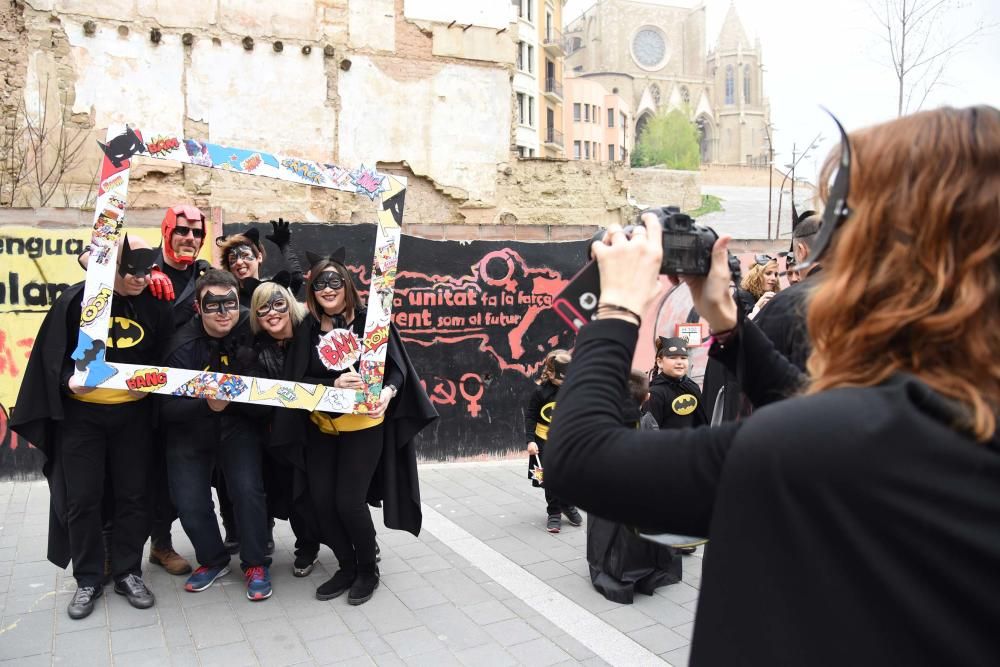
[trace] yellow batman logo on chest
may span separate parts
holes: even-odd
[[[540,412],[540,416],[542,420],[548,423],[551,423],[552,413],[557,403],[553,401],[546,404],[541,408]]]
[[[111,318],[107,343],[107,348],[125,349],[134,347],[140,343],[144,338],[145,333],[143,327],[133,320],[129,318],[119,316],[115,316]]]
[[[672,411],[676,414],[682,416],[686,416],[694,412],[698,405],[698,400],[693,394],[683,394],[674,399],[671,405]]]

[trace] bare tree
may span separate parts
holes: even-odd
[[[894,73],[897,81],[897,116],[920,109],[933,89],[942,83],[944,74],[952,58],[965,46],[969,45],[979,36],[993,26],[988,26],[980,19],[974,26],[963,31],[957,36],[946,29],[948,18],[966,7],[958,0],[869,0],[868,6],[880,25],[882,37],[888,48]]]
[[[3,132],[0,142],[0,205],[15,206],[18,202],[39,207],[46,206],[59,189],[66,174],[78,166],[84,154],[85,143],[90,135],[89,130],[74,124],[70,118],[70,110],[65,98],[62,94],[57,104],[50,98],[48,80],[40,93],[34,113],[28,109],[23,97],[5,114]]]

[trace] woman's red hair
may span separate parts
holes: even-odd
[[[814,349],[807,365],[813,379],[808,394],[837,387],[878,385],[897,372],[909,372],[940,393],[964,405],[969,418],[957,426],[969,431],[981,442],[993,437],[1000,400],[1000,112],[990,106],[962,109],[945,108],[919,113],[851,134],[852,166],[848,203],[851,213],[824,259],[824,270],[808,310],[808,326]],[[835,153],[825,163],[821,183],[827,184],[838,157]]]

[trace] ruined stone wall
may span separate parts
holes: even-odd
[[[684,211],[694,210],[701,205],[701,174],[695,171],[684,171],[655,168],[632,169],[631,177],[632,181],[631,193],[636,203],[642,206],[677,205]]]
[[[66,175],[61,193],[48,206],[85,207],[92,202],[96,169],[102,156],[97,144],[109,124],[129,122],[149,133],[163,131],[238,147],[253,148],[353,167],[363,164],[408,177],[406,225],[575,224],[580,215],[565,203],[583,201],[586,214],[603,224],[615,219],[624,202],[627,169],[547,163],[521,162],[511,156],[513,125],[511,82],[514,48],[503,18],[513,13],[489,0],[284,0],[278,3],[255,0],[207,0],[184,3],[162,0],[18,0],[0,7],[0,75],[13,83],[3,91],[9,97],[22,94],[30,106],[48,98],[51,110],[65,102],[68,125],[89,133],[77,167]],[[226,211],[228,219],[264,220],[278,216],[297,220],[357,222],[372,219],[371,203],[347,194],[157,161],[137,160],[129,191],[130,208],[154,208],[184,200]],[[35,206],[28,192],[13,204]]]

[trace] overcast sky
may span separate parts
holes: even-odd
[[[750,39],[761,38],[765,70],[764,88],[771,105],[776,152],[775,165],[779,167],[790,161],[793,141],[801,148],[821,132],[826,138],[814,159],[807,157],[797,168],[810,178],[836,140],[836,127],[818,110],[821,104],[834,112],[849,131],[896,117],[896,82],[879,26],[864,0],[735,0],[735,6]],[[922,108],[928,109],[943,105],[962,106],[985,103],[1000,108],[1000,27],[1000,0],[958,0],[962,8],[953,11],[939,27],[940,33],[957,37],[970,31],[980,20],[995,27],[954,56],[947,70],[944,84],[935,89]],[[646,0],[651,4],[691,7],[705,3],[708,47],[713,48],[731,0],[710,0],[700,3],[689,0]],[[568,0],[563,16],[570,21],[595,4],[595,0]]]

